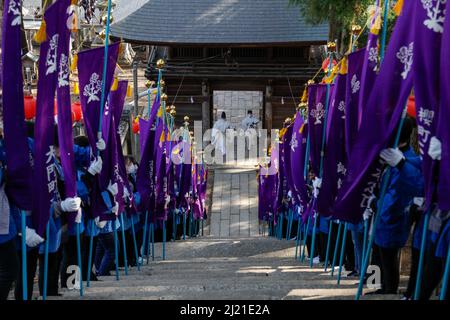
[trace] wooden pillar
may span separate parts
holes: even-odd
[[[210,103],[211,99],[210,86],[206,78],[202,83],[202,94],[203,98],[202,107],[202,111],[203,131],[205,131],[211,128],[211,121],[210,123],[211,115],[211,105]]]
[[[273,115],[272,102],[271,100],[273,92],[272,84],[272,80],[269,80],[269,82],[266,86],[265,101],[265,127],[268,131],[270,133],[273,123]]]

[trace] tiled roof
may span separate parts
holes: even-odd
[[[116,21],[111,25],[111,36],[125,40],[143,43],[172,45],[170,44],[239,44],[243,45],[308,43],[323,43],[327,41],[329,28],[327,24],[313,25],[307,24],[301,15],[298,7],[289,6],[289,0],[144,0],[134,1],[130,0],[125,4],[120,0],[118,4]]]

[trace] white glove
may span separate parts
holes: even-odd
[[[26,244],[27,246],[32,248],[44,242],[45,240],[37,234],[35,230],[28,227],[26,227]]]
[[[130,194],[127,188],[125,187],[123,191],[123,197],[124,199],[128,199],[130,196]]]
[[[81,198],[77,197],[73,197],[75,198],[67,198],[61,202],[61,209],[66,212],[75,212],[80,210],[81,206]]]
[[[432,137],[430,141],[429,149],[428,151],[428,155],[434,160],[441,160],[442,152],[442,145],[440,140],[435,137]]]
[[[171,198],[170,195],[167,195],[165,198],[165,207],[167,207],[170,202]]]
[[[363,218],[365,221],[369,220],[373,213],[372,209],[370,208],[366,208],[363,214]]]
[[[316,177],[313,181],[313,194],[315,198],[317,198],[319,194],[320,189],[322,185],[322,179]]]
[[[106,144],[104,140],[100,137],[96,144],[97,149],[101,151],[104,151],[106,148]]]
[[[117,215],[119,209],[119,205],[118,202],[115,202],[115,204],[113,208],[112,207],[112,212],[113,214]]]
[[[80,208],[77,213],[77,216],[75,218],[75,223],[79,224],[80,222],[81,224],[82,217],[82,213],[81,208]]]
[[[103,229],[106,225],[107,221],[100,221],[100,217],[96,217],[94,221],[98,228]]]
[[[398,165],[405,158],[402,152],[397,148],[396,149],[392,148],[388,148],[381,151],[380,156],[389,166],[394,167]]]
[[[113,196],[116,196],[118,193],[118,187],[117,183],[111,184],[111,181],[110,181],[108,186],[107,189]]]
[[[97,159],[96,159],[91,163],[89,169],[88,167],[88,171],[90,174],[95,176],[95,175],[100,173],[102,169],[102,159],[101,157],[97,157]]]
[[[424,198],[422,197],[417,197],[413,198],[413,203],[419,207],[422,207],[424,203]]]

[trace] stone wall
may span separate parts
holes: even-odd
[[[222,112],[225,112],[228,120],[234,128],[240,128],[242,120],[245,118],[248,110],[252,110],[254,116],[262,121],[263,93],[258,91],[214,91],[213,121],[215,121],[220,117]]]

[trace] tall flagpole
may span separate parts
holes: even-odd
[[[102,79],[102,87],[101,96],[100,113],[98,130],[97,134],[98,138],[101,138],[102,130],[102,125],[103,111],[105,102],[105,98],[106,78],[108,61],[107,57],[108,57],[110,25],[111,5],[111,0],[108,0],[107,14],[106,21],[106,29],[105,33],[106,37],[105,40],[104,59]],[[94,234],[94,219],[92,219],[90,223],[91,227],[91,232],[89,250],[88,264],[87,277],[87,286],[90,287],[90,277],[92,269],[93,240]],[[101,155],[100,154],[100,150],[97,150],[97,156]]]
[[[323,129],[322,136],[321,159],[320,163],[320,167],[319,178],[322,179],[323,175],[323,166],[324,156],[326,141],[326,132],[328,120],[329,103],[331,84],[328,82],[326,90],[326,96],[325,109]],[[314,254],[315,250],[315,245],[317,226],[317,221],[320,217],[318,211],[314,213],[314,222],[312,234],[312,238],[310,260],[310,267],[313,267]],[[336,47],[335,43],[330,42],[327,46],[329,51],[328,55],[329,59],[328,73],[328,77],[330,77],[333,66],[333,58],[334,54],[333,53]],[[314,210],[314,205],[317,201],[317,198],[313,198],[313,208]]]

